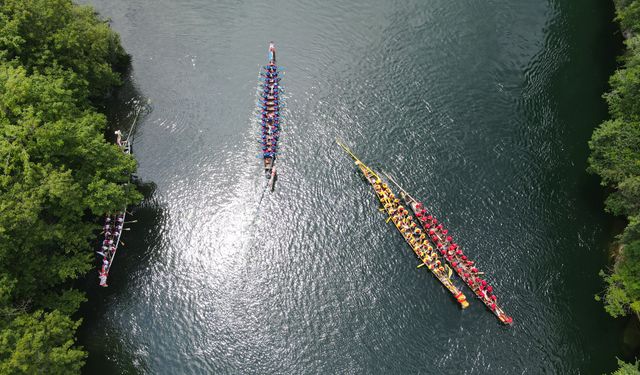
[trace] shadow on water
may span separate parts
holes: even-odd
[[[104,316],[115,301],[121,298],[132,278],[148,264],[149,259],[153,258],[150,244],[158,241],[159,230],[166,214],[156,200],[156,183],[142,181],[134,177],[133,181],[145,199],[137,206],[128,207],[127,223],[109,279],[109,288],[98,287],[97,266],[78,282],[78,287],[86,292],[88,301],[82,305],[77,315],[84,320],[78,332],[79,342],[89,354],[82,373],[115,373],[136,374],[144,371],[145,366],[126,348],[127,344],[122,335],[112,330]],[[109,123],[106,135],[108,141],[115,142],[114,130],[122,130],[125,136],[131,137],[135,157],[135,136],[138,132],[138,126],[152,110],[147,101],[142,96],[129,78],[117,89],[100,110],[106,114]],[[131,71],[124,72],[131,78]]]
[[[549,25],[551,38],[545,42],[549,45],[558,45],[562,39],[567,38],[565,61],[559,62],[558,69],[544,86],[544,90],[552,94],[555,115],[562,126],[551,130],[555,134],[546,139],[556,138],[553,149],[570,157],[564,158],[560,155],[551,158],[554,162],[545,166],[548,177],[563,186],[568,186],[573,195],[558,197],[557,206],[580,207],[584,217],[569,218],[582,225],[578,230],[578,246],[572,246],[571,242],[565,240],[560,243],[564,249],[560,262],[564,263],[563,287],[574,292],[563,297],[567,304],[575,306],[575,311],[571,313],[575,327],[583,327],[581,339],[588,343],[605,342],[610,351],[602,350],[591,350],[590,357],[578,367],[585,373],[599,373],[611,371],[615,368],[615,359],[611,352],[619,356],[626,352],[621,335],[626,322],[611,318],[604,310],[602,303],[595,301],[594,294],[601,294],[605,286],[597,272],[609,265],[608,249],[616,234],[615,219],[604,211],[605,190],[600,185],[600,178],[587,172],[589,153],[588,142],[595,127],[608,118],[607,105],[600,95],[609,90],[608,79],[618,66],[618,58],[624,51],[623,39],[618,26],[614,21],[615,11],[613,2],[593,2],[590,8],[573,2],[557,2],[556,6],[564,18],[557,24]],[[570,233],[572,226],[566,222],[567,216],[551,221],[563,233]],[[584,78],[589,77],[591,89],[584,92],[576,92],[576,87],[585,87]],[[576,28],[569,39],[562,33],[568,24]],[[546,113],[530,114],[543,124]],[[550,161],[541,159],[541,164]],[[548,56],[538,56],[542,60]]]
[[[123,338],[127,336],[113,329],[114,325],[109,324],[109,311],[120,306],[119,300],[127,298],[126,293],[128,286],[149,263],[154,257],[151,244],[156,242],[166,215],[163,209],[159,207],[154,197],[155,187],[153,183],[144,183],[139,188],[144,194],[145,198],[141,205],[131,209],[131,220],[137,221],[128,225],[131,230],[123,235],[124,245],[119,251],[110,275],[108,288],[102,288],[97,285],[97,270],[91,271],[85,283],[88,300],[81,308],[80,313],[84,320],[79,332],[80,343],[90,353],[82,373],[88,374],[101,373],[139,373],[145,369],[145,365],[128,349],[129,345]]]

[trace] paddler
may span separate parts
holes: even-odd
[[[492,293],[493,291],[493,287],[491,285],[487,285],[486,288],[486,289],[488,293]]]
[[[102,270],[99,274],[99,280],[100,286],[104,286],[104,287],[108,286],[106,282],[107,280],[107,276],[105,272],[103,271]]]

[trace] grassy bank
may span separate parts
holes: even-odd
[[[71,374],[79,373],[87,354],[75,344],[76,329],[80,323],[73,315],[85,298],[83,293],[71,287],[73,280],[92,269],[93,252],[90,243],[97,233],[99,217],[140,199],[140,195],[126,181],[136,167],[136,161],[105,140],[106,118],[94,108],[121,82],[117,69],[129,61],[117,37],[90,7],[73,5],[70,0],[4,0],[0,5],[0,164],[3,172],[0,176],[0,330],[0,374],[26,373]]]

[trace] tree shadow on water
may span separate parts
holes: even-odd
[[[159,243],[166,217],[166,211],[161,208],[156,198],[156,183],[140,181],[135,175],[133,181],[144,198],[140,205],[129,207],[122,239],[109,276],[109,287],[103,288],[98,285],[98,264],[84,277],[78,280],[77,287],[86,292],[88,301],[82,305],[76,316],[84,321],[78,331],[79,344],[89,353],[82,373],[91,374],[135,374],[147,372],[143,353],[126,339],[132,334],[130,330],[117,321],[123,310],[131,301],[130,287],[135,286],[136,280],[148,266],[149,260],[154,258],[154,244]],[[109,125],[105,135],[107,140],[115,142],[114,130],[122,130],[125,138],[140,135],[145,118],[152,110],[148,100],[141,95],[132,81],[130,72],[127,72],[128,78],[118,90],[107,100],[100,109],[107,117]],[[135,146],[132,153],[135,157]]]

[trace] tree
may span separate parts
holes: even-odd
[[[100,97],[113,86],[120,83],[119,75],[112,69],[124,66],[129,60],[120,43],[118,35],[113,32],[104,21],[97,18],[93,9],[87,6],[74,6],[70,0],[5,0],[0,7],[0,48],[3,52],[0,56],[6,61],[14,61],[25,67],[29,73],[36,72],[45,73],[48,68],[63,67],[72,71],[85,80],[92,96]]]
[[[627,363],[618,359],[618,363],[619,369],[614,372],[610,375],[640,375],[640,362],[638,361],[632,364],[633,363]]]
[[[75,330],[80,326],[80,321],[72,321],[68,316],[57,311],[46,313],[42,311],[37,311],[31,314],[20,313],[5,327],[0,332],[0,374],[75,374],[79,373],[87,354],[79,349],[73,348]]]
[[[612,120],[606,121],[595,130],[589,143],[591,153],[589,160],[590,171],[594,172],[601,176],[603,185],[611,185],[616,186],[626,180],[640,175],[640,122],[628,122],[617,118]]]

